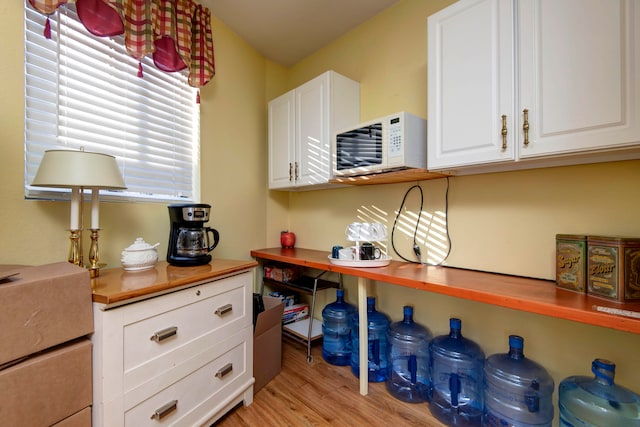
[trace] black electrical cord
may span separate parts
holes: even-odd
[[[443,259],[436,264],[422,262],[420,247],[416,241],[418,229],[423,209],[424,198],[422,189],[418,184],[414,185],[408,189],[403,198],[394,221],[391,232],[391,244],[394,251],[400,258],[407,262],[422,264],[433,266],[440,266],[448,257],[451,250],[451,239],[449,234],[448,221],[448,209],[449,187],[449,177],[446,177],[447,183],[445,194],[445,226],[447,242],[447,251]],[[420,261],[415,261],[411,260],[399,253],[395,246],[394,236],[398,220],[401,214],[407,198],[409,194],[414,189],[418,189],[420,193],[420,207],[419,209],[413,236],[413,251]]]

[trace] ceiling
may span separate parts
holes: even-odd
[[[310,54],[323,47],[382,11],[399,2],[399,0],[202,0],[202,4],[208,7],[214,16],[223,22],[255,49],[268,59],[287,67],[295,64]]]

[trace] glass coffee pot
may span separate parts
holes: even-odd
[[[217,246],[219,239],[218,231],[209,227],[198,228],[179,227],[178,231],[176,247],[176,255],[190,257],[205,256]]]

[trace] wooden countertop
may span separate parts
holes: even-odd
[[[100,271],[100,276],[91,280],[93,296],[93,301],[109,305],[118,305],[131,300],[138,300],[151,295],[159,294],[190,285],[197,282],[214,278],[253,268],[258,265],[256,261],[247,261],[214,259],[208,264],[198,266],[182,267],[173,266],[165,262],[159,262],[154,269],[135,272],[125,271],[121,268],[105,269]]]
[[[330,252],[298,248],[289,249],[277,248],[269,248],[250,251],[255,258],[280,262],[340,273],[455,297],[528,312],[634,333],[640,333],[640,302],[623,304],[618,302],[557,288],[554,281],[535,279],[447,267],[435,267],[396,261],[392,261],[388,266],[372,268],[358,268],[339,266],[331,263],[328,257]]]

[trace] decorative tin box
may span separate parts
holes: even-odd
[[[587,240],[588,252],[588,264],[587,293],[612,299],[622,302],[640,300],[640,238],[605,237],[601,236],[589,236]]]
[[[583,235],[558,234],[556,237],[556,286],[578,292],[586,292],[587,245],[587,237]]]

